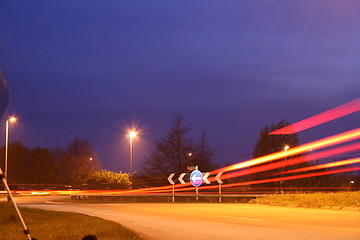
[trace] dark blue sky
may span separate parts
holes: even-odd
[[[124,139],[124,128],[136,123],[143,129],[140,143],[138,138],[134,147],[135,160],[138,164],[152,145],[152,140],[164,134],[175,114],[182,113],[186,124],[192,127],[192,135],[196,136],[205,128],[212,143],[218,149],[215,160],[224,163],[234,163],[247,159],[252,151],[261,128],[282,118],[295,122],[360,97],[360,0],[288,0],[216,1],[207,0],[187,1],[24,1],[2,0],[0,4],[0,66],[11,88],[12,97],[9,112],[19,115],[21,121],[11,128],[11,140],[21,140],[28,147],[47,147],[66,146],[74,137],[87,138],[93,144],[106,169],[128,171],[128,144]],[[359,114],[354,114],[300,134],[301,141],[305,142],[353,128],[359,127]]]

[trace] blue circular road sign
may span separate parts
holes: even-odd
[[[191,182],[193,186],[197,187],[201,185],[202,181],[202,174],[199,170],[195,170],[191,173],[190,178],[190,182]]]

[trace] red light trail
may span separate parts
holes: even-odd
[[[334,162],[317,165],[307,167],[298,169],[290,170],[282,172],[281,174],[285,174],[302,172],[307,171],[316,170],[326,168],[330,168],[353,164],[360,163],[360,158],[355,158],[351,159]]]
[[[316,160],[337,154],[354,151],[360,149],[360,143],[356,143],[319,152],[313,153],[305,157],[303,156],[293,158],[286,162],[276,162],[261,166],[254,167],[257,165],[283,159],[284,157],[288,157],[307,152],[311,149],[315,149],[318,150],[323,148],[350,141],[355,140],[360,138],[360,128],[356,129],[315,141],[289,149],[286,154],[283,152],[279,152],[265,156],[250,160],[212,171],[211,174],[215,174],[219,172],[227,172],[250,167],[251,168],[222,175],[222,179],[228,179],[241,176],[270,170],[298,164],[303,162]],[[304,178],[314,176],[326,175],[340,172],[353,171],[359,168],[352,168],[339,170],[335,170],[313,173],[309,173],[300,175],[277,178],[259,180],[242,183],[226,184],[222,185],[223,188],[238,186],[250,185],[284,180]],[[125,191],[122,193],[135,194],[142,194],[171,192],[173,185],[168,185],[166,186],[156,187]],[[327,164],[323,165],[313,166],[314,168],[319,169],[345,165],[355,163],[349,160],[347,162]],[[182,191],[193,190],[193,188],[190,183],[185,184],[175,184],[174,188],[176,192]],[[215,189],[219,186],[204,186],[199,189]],[[312,170],[310,169],[299,169],[298,172]],[[214,182],[216,178],[213,177],[208,180]]]
[[[267,171],[288,166],[290,166],[305,162],[309,162],[317,160],[338,154],[349,152],[360,149],[360,143],[355,143],[357,144],[353,144],[333,149],[326,150],[306,156],[302,156],[294,158],[292,158],[285,162],[278,162],[272,163],[265,165],[243,170],[222,175],[222,179],[228,179],[241,176]],[[214,181],[215,179],[213,178],[209,178],[209,181]]]
[[[360,138],[360,128],[356,129],[315,141],[289,149],[286,154],[283,152],[279,152],[243,162],[236,164],[227,167],[212,171],[211,174],[215,174],[219,172],[227,172],[250,167],[252,168],[226,174],[222,175],[222,179],[228,179],[254,173],[261,172],[292,165],[307,161],[312,161],[337,154],[348,152],[360,149],[360,143],[353,144],[336,148],[310,154],[309,156],[304,157],[304,156],[293,158],[285,163],[283,162],[277,162],[261,166],[253,167],[257,165],[283,159],[284,157],[288,157],[307,152],[311,149],[316,149],[316,150],[342,143],[354,140]],[[155,187],[136,190],[130,190],[126,193],[138,193],[161,192],[168,192],[172,191],[172,185],[166,185],[168,186]],[[193,189],[190,183],[185,184],[174,184],[175,191],[184,191]],[[216,178],[212,177],[208,178],[210,182],[214,182]],[[217,186],[213,187],[217,189]]]
[[[346,142],[360,138],[360,128],[359,128],[339,134],[319,140],[315,141],[295,147],[289,149],[286,153],[282,151],[271,154],[250,160],[246,161],[226,167],[212,171],[211,174],[215,174],[219,172],[226,172],[249,167],[269,162],[283,158],[288,157],[307,152],[311,149],[319,149],[327,147]]]
[[[360,143],[355,143],[348,145],[313,153],[307,156],[302,156],[290,159],[286,163],[282,162],[276,162],[239,171],[222,175],[223,180],[270,170],[298,164],[304,162],[308,162],[317,160],[338,154],[354,151],[360,149]],[[272,180],[266,179],[243,183],[239,185],[229,185],[227,184],[221,186],[223,187],[229,187],[265,183],[268,181],[272,182],[277,181],[288,180],[288,178],[297,179],[306,177],[326,175],[336,173],[339,171],[354,171],[359,168],[350,168],[346,170],[334,170],[322,172],[303,174],[302,175],[290,176],[280,178],[276,178]],[[283,173],[277,173],[279,174],[283,174],[323,169],[348,165],[358,163],[360,163],[360,158],[354,158],[356,159],[351,159],[335,162],[312,166],[288,171]],[[355,129],[355,130],[340,134],[321,140],[309,143],[311,145],[322,145],[317,142],[322,141],[326,143],[334,143],[335,140],[342,142],[349,139],[353,140],[357,136],[358,138],[359,129]],[[144,192],[170,192],[172,185],[167,186],[144,189]],[[180,184],[175,184],[175,191],[185,191],[193,189],[190,183],[184,185]],[[214,189],[219,186],[204,186],[199,189]],[[213,177],[208,179],[209,181],[214,182],[215,178]],[[302,148],[304,147],[300,146],[298,147]]]
[[[258,180],[245,182],[239,183],[228,184],[221,186],[224,187],[228,187],[245,185],[249,185],[265,183],[275,182],[291,180],[319,176],[328,175],[332,174],[348,172],[360,170],[360,166],[358,167],[345,168],[343,169],[331,170],[322,172],[310,173],[292,176],[281,177],[269,179]],[[207,188],[206,186],[203,188]]]
[[[360,110],[360,98],[357,99],[352,101],[324,112],[313,116],[298,122],[277,130],[269,133],[269,135],[270,135],[293,134],[319,125],[333,120],[350,114]]]
[[[227,184],[223,184],[221,188],[227,188],[239,186],[244,186],[260,184],[267,183],[285,181],[312,177],[321,176],[340,173],[355,171],[356,171],[360,170],[360,166],[356,167],[346,168],[341,169],[331,170],[320,172],[313,173],[309,173],[292,176],[281,177],[266,179],[257,180],[244,182]],[[199,187],[199,191],[212,189],[216,189],[219,187],[215,185],[211,185],[213,186],[205,186]],[[176,192],[181,191],[195,190],[194,189],[193,187],[186,187],[188,188],[175,189]],[[169,192],[172,190],[167,190],[163,192]]]

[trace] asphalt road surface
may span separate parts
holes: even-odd
[[[246,204],[188,204],[132,203],[96,204],[76,203],[46,202],[41,198],[18,198],[19,205],[50,210],[76,212],[99,217],[117,222],[139,233],[149,239],[170,240],[228,240],[232,239],[247,240],[345,240],[360,240],[360,211],[344,211],[266,206]]]

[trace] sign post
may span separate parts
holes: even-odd
[[[174,177],[175,173],[171,173],[168,178],[167,180],[168,180],[171,185],[172,183],[172,196],[173,194],[172,199],[173,204],[175,200],[175,198],[174,188],[175,182],[171,179]]]
[[[220,178],[223,173],[224,172],[220,172],[215,176],[215,180],[219,183],[219,200],[220,204],[222,202],[221,195],[221,185],[223,182]]]
[[[198,202],[198,187],[196,187],[196,202]]]
[[[198,201],[198,187],[201,185],[202,181],[202,173],[198,170],[197,169],[193,171],[190,176],[190,180],[193,186],[196,187],[196,201]]]

